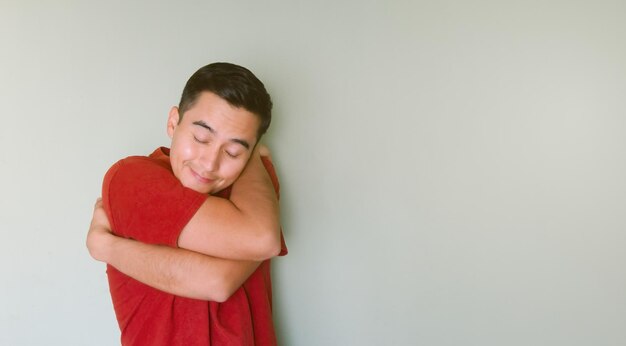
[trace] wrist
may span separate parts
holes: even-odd
[[[88,239],[87,245],[91,256],[95,259],[99,261],[109,263],[110,261],[112,248],[114,244],[116,236],[115,236],[108,232],[104,228],[99,230],[96,226],[90,233]]]

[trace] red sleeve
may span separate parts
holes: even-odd
[[[277,175],[274,168],[273,164],[270,159],[266,157],[262,157],[262,161],[272,181],[278,199],[280,199],[280,186]],[[281,228],[281,250],[278,256],[283,256],[287,255],[288,251],[285,241],[283,233]]]
[[[147,157],[129,157],[118,162],[109,169],[104,178],[102,195],[104,207],[115,234],[150,244],[160,244],[176,247],[178,237],[186,225],[206,199],[206,195],[184,187],[167,166],[161,162]]]

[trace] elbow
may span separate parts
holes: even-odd
[[[193,298],[201,300],[217,302],[218,303],[222,303],[226,301],[230,298],[234,292],[234,291],[228,292],[230,291],[214,291],[212,292],[207,292],[196,295],[189,298]]]
[[[273,241],[271,246],[268,248],[267,257],[266,259],[272,258],[278,256],[282,250],[281,241],[280,237],[279,237]]]
[[[235,291],[230,291],[224,290],[226,291],[218,292],[216,294],[210,295],[212,296],[206,300],[213,301],[219,303],[223,303],[229,299],[231,297],[234,292]]]
[[[196,293],[189,296],[191,298],[222,303],[228,300],[234,293],[238,288],[233,285],[229,281],[227,277],[223,277],[221,278],[216,278],[208,283],[202,283],[197,289]]]
[[[257,247],[256,251],[257,255],[254,260],[262,261],[278,256],[282,248],[281,243],[280,232],[277,232],[277,235],[273,234],[262,237],[257,241]]]
[[[206,300],[222,303],[228,300],[241,286],[242,282],[239,282],[226,273],[218,280],[213,287],[210,292],[206,292],[208,296]]]

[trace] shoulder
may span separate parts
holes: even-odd
[[[150,157],[142,156],[130,156],[120,160],[113,164],[107,173],[107,174],[111,173],[115,174],[119,172],[132,172],[137,171],[141,172],[162,171],[171,171],[170,165],[161,160]]]
[[[167,160],[157,158],[141,156],[131,156],[116,162],[107,172],[104,179],[102,189],[103,205],[108,214],[111,224],[118,235],[129,237],[148,243],[175,245],[178,234],[208,196],[187,188],[175,177]]]
[[[163,181],[174,180],[176,179],[172,172],[171,167],[167,163],[157,159],[143,156],[131,156],[118,161],[112,165],[107,172],[104,179],[105,184],[111,184],[129,182],[136,184],[140,184],[143,182],[151,184],[156,180]]]
[[[143,156],[132,156],[118,161],[108,170],[103,179],[102,192],[102,197],[105,202],[121,201],[122,200],[129,202],[134,201],[140,201],[147,198],[152,198],[166,192],[179,191],[183,189],[182,185],[179,180],[175,177],[168,162],[161,160]]]

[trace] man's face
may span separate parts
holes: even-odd
[[[257,131],[260,125],[260,120],[256,115],[243,108],[238,108],[231,105],[225,100],[210,92],[202,92],[198,97],[194,105],[185,112],[181,122],[179,123],[180,115],[177,107],[173,107],[169,115],[167,129],[168,134],[171,139],[170,160],[174,174],[181,182],[185,186],[198,192],[214,194],[231,185],[239,176],[246,165],[256,143]]]

